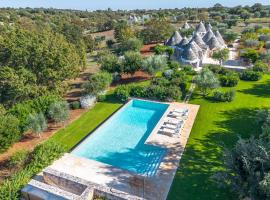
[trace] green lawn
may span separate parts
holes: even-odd
[[[257,82],[245,82],[241,81],[236,88],[236,99],[231,103],[217,103],[202,99],[201,97],[195,94],[190,103],[202,105],[201,106],[195,123],[185,152],[180,164],[180,168],[177,173],[169,195],[169,200],[192,200],[201,199],[205,200],[218,199],[226,200],[229,199],[237,199],[227,190],[218,189],[215,184],[210,178],[217,170],[221,169],[222,155],[221,147],[224,143],[227,147],[232,147],[235,143],[238,136],[245,137],[255,134],[259,131],[254,122],[254,114],[260,107],[270,107],[270,75],[266,75],[263,79]]]
[[[207,200],[216,199],[234,199],[232,195],[226,190],[221,190],[217,188],[215,183],[210,178],[217,170],[221,169],[222,154],[221,149],[221,145],[225,145],[231,147],[237,139],[237,135],[247,137],[258,132],[254,124],[254,113],[258,108],[270,106],[270,75],[266,75],[263,79],[257,82],[245,82],[241,81],[236,88],[237,93],[235,101],[231,103],[217,103],[206,100],[195,94],[190,103],[202,105],[201,106],[187,146],[186,151],[181,161],[180,168],[177,173],[169,195],[169,200],[190,200],[203,199]],[[93,130],[102,122],[123,105],[116,100],[109,93],[106,101],[97,103],[95,107],[87,112],[82,117],[54,135],[52,138],[68,146],[69,150],[73,147]],[[140,84],[148,84],[148,82],[141,82]]]
[[[69,150],[73,147],[92,131],[101,123],[106,119],[112,114],[120,108],[122,104],[113,98],[112,94],[108,94],[107,99],[103,102],[99,102],[90,110],[84,114],[79,119],[72,123],[64,129],[62,129],[55,134],[51,139],[56,140],[68,147]]]

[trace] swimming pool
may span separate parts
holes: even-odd
[[[129,102],[97,129],[72,151],[71,153],[78,156],[91,159],[140,174],[149,176],[154,175],[166,150],[162,148],[144,144],[150,134],[166,110],[170,106],[167,104],[159,103],[148,101],[134,99]]]

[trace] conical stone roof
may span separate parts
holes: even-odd
[[[185,36],[181,41],[181,42],[176,45],[177,47],[184,48],[189,42],[189,41]]]
[[[196,52],[195,54],[191,48],[187,48],[183,51],[182,55],[182,59],[190,61],[193,61],[199,58],[198,57],[196,54]]]
[[[201,49],[207,49],[207,46],[200,35],[196,33],[195,33],[193,37],[193,39],[196,43]]]
[[[173,35],[171,37],[166,43],[166,45],[173,46],[174,46],[179,43],[181,42],[182,38],[182,37],[178,31],[175,31]]]
[[[222,36],[218,30],[216,32],[215,30],[215,35],[219,42],[223,45],[225,45],[225,42]]]
[[[196,29],[196,32],[199,33],[205,33],[206,31],[206,29],[203,23],[204,22],[200,22]]]
[[[185,29],[190,29],[192,27],[187,23],[189,22],[185,22],[185,23],[182,28]]]
[[[204,35],[203,40],[205,43],[208,43],[210,39],[214,36],[215,36],[211,29],[208,31],[206,31],[208,32]]]
[[[216,37],[214,36],[208,41],[207,45],[209,46],[210,50],[217,49],[218,49],[222,48],[222,44],[220,44],[220,43]]]
[[[202,50],[196,43],[196,41],[195,43],[192,39],[192,41],[190,41],[186,48],[191,48],[194,53],[195,53],[197,57],[198,56],[201,54],[199,53],[203,51]]]

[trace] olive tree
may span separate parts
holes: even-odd
[[[48,113],[51,119],[55,121],[57,123],[63,123],[67,120],[68,120],[70,113],[70,111],[68,103],[65,101],[59,101],[50,105]]]
[[[111,84],[112,80],[112,75],[110,73],[106,72],[101,72],[90,76],[87,83],[84,84],[85,93],[93,95],[97,95],[101,92],[103,91]]]
[[[167,61],[166,57],[165,57],[161,55],[159,55],[153,56],[155,55],[151,56],[144,60],[143,65],[143,70],[152,75],[154,75],[156,72],[166,68],[167,66]]]
[[[211,90],[219,87],[219,81],[218,79],[212,71],[207,68],[203,68],[200,74],[196,75],[194,80],[197,85],[198,89],[199,89],[203,96],[207,96]]]
[[[43,113],[34,113],[29,116],[28,123],[28,130],[29,130],[33,133],[39,136],[40,138],[40,134],[47,129],[47,122],[45,117]]]
[[[229,56],[229,50],[226,48],[218,51],[216,51],[214,52],[212,58],[219,61],[220,65],[222,65],[224,61],[228,60]]]
[[[124,58],[122,64],[124,74],[125,73],[131,74],[132,75],[137,71],[141,69],[142,69],[143,59],[140,53],[138,52],[133,51],[129,51],[124,54]]]

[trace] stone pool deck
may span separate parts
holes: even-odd
[[[91,199],[95,196],[104,196],[108,199],[135,199],[164,200],[166,199],[175,174],[179,165],[179,162],[183,153],[199,108],[199,106],[190,104],[180,103],[170,103],[169,107],[152,132],[144,144],[153,145],[166,148],[166,153],[162,159],[155,175],[153,176],[143,176],[96,161],[79,157],[68,153],[54,163],[43,171],[38,178],[34,179],[22,190],[24,195],[25,199],[29,200],[42,199],[53,199],[47,195],[54,195],[55,199]],[[158,131],[166,119],[168,113],[175,109],[184,109],[189,108],[189,114],[186,120],[180,135],[174,136],[163,135]],[[44,198],[40,198],[37,193],[42,193]],[[30,196],[35,191],[35,195]]]

